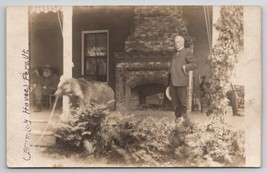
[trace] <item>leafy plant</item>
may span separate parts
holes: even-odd
[[[222,166],[241,165],[245,159],[244,154],[244,131],[238,131],[226,124],[209,124],[184,126],[182,123],[171,121],[167,118],[161,118],[160,120],[151,116],[140,119],[133,115],[123,115],[119,113],[112,116],[107,116],[103,124],[102,129],[103,140],[110,142],[109,153],[108,157],[113,158],[113,161],[132,165],[143,166],[209,166],[209,164],[214,166],[214,162]],[[118,123],[106,123],[114,120]]]
[[[222,120],[226,110],[228,104],[228,100],[226,96],[227,85],[229,85],[231,75],[234,68],[235,64],[238,60],[238,55],[243,46],[243,8],[239,6],[225,6],[221,8],[220,14],[222,14],[216,23],[215,27],[219,32],[219,36],[217,42],[214,46],[212,50],[212,54],[209,58],[210,68],[211,66],[211,73],[207,81],[209,87],[206,88],[206,95],[208,100],[210,100],[209,108],[207,113],[216,115],[215,119]]]
[[[56,135],[58,139],[71,145],[74,146],[82,148],[86,148],[89,153],[92,153],[95,148],[95,147],[100,140],[101,142],[101,124],[106,115],[108,115],[109,111],[105,105],[92,104],[82,107],[78,107],[73,111],[73,115],[69,116],[66,120],[62,120],[59,124],[58,123],[59,127],[56,132]]]

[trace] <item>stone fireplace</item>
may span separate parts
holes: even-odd
[[[120,106],[126,107],[128,109],[133,109],[137,107],[141,104],[146,104],[146,97],[155,94],[164,94],[166,86],[168,85],[168,63],[169,59],[170,55],[166,54],[155,54],[145,55],[141,53],[127,53],[126,52],[122,53],[116,54],[117,59],[116,70],[116,95],[117,107]]]
[[[134,26],[133,30],[125,42],[125,51],[115,53],[116,63],[116,88],[115,92],[116,102],[116,108],[136,109],[141,105],[149,104],[148,102],[159,105],[163,103],[165,96],[165,90],[168,85],[168,71],[170,58],[174,52],[174,37],[178,34],[185,36],[186,47],[189,47],[192,43],[191,37],[188,35],[186,26],[183,20],[182,13],[182,7],[174,6],[150,6],[146,7],[135,7],[134,12]]]

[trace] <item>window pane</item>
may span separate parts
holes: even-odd
[[[86,59],[86,64],[85,68],[86,70],[86,75],[92,79],[94,79],[100,81],[107,81],[107,59],[105,58],[96,57],[94,58],[91,57]]]
[[[107,62],[106,58],[97,58],[97,80],[102,81],[106,81],[107,79]]]
[[[105,33],[99,33],[97,34],[96,35],[96,44],[97,52],[97,56],[106,56],[107,48],[107,34]]]
[[[93,58],[86,58],[86,67],[85,65],[86,74],[92,75],[96,75],[96,70],[97,64],[95,59]]]
[[[96,39],[95,34],[86,34],[85,37],[85,52],[84,52],[86,56],[96,56]]]

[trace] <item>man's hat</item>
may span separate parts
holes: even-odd
[[[170,101],[172,100],[170,93],[170,88],[169,85],[166,89],[165,94]]]
[[[40,68],[45,69],[50,69],[50,70],[54,68],[50,65],[45,65]]]
[[[41,69],[42,71],[47,70],[49,70],[53,73],[55,69],[53,69],[55,68],[50,65],[45,65],[41,67]]]

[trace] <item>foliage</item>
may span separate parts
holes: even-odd
[[[111,150],[113,150],[113,153],[117,153],[119,158],[124,162],[133,164],[143,165],[141,164],[150,165],[155,165],[160,166],[159,163],[163,163],[167,162],[169,158],[165,156],[171,153],[171,149],[170,146],[171,144],[169,139],[174,128],[175,128],[175,122],[170,123],[167,118],[164,118],[160,121],[150,116],[142,119],[138,119],[133,115],[126,115],[116,114],[116,115],[107,119],[107,122],[115,118],[118,122],[115,127],[111,126],[106,123],[103,127],[102,134],[106,137],[102,138],[107,141],[113,141],[111,146]]]
[[[238,54],[242,48],[243,44],[243,8],[239,6],[229,6],[225,7],[222,7],[220,12],[221,16],[216,23],[215,27],[219,32],[219,36],[216,43],[213,48],[212,54],[209,58],[211,69],[211,74],[208,79],[208,87],[206,88],[207,98],[210,102],[209,107],[208,114],[213,114],[218,115],[217,118],[222,119],[225,112],[228,103],[228,99],[226,97],[227,87],[229,84],[231,75],[234,68],[235,64],[238,60]]]
[[[83,107],[78,107],[73,111],[73,115],[67,117],[67,119],[63,120],[58,123],[59,128],[57,129],[56,134],[57,138],[62,141],[77,147],[91,147],[91,150],[93,146],[88,146],[91,144],[88,144],[89,141],[95,145],[97,145],[97,141],[101,141],[101,126],[100,126],[105,117],[105,116],[109,114],[109,112],[106,106],[104,105],[92,104],[94,105],[87,105]]]
[[[122,114],[116,111],[109,115],[105,106],[95,105],[84,109],[78,108],[75,112],[74,116],[65,121],[60,122],[61,127],[56,133],[60,140],[67,144],[72,145],[66,148],[73,151],[78,150],[83,156],[99,159],[105,158],[108,162],[107,164],[116,164],[136,166],[213,166],[217,165],[222,166],[241,165],[244,160],[244,132],[235,130],[227,124],[209,124],[195,125],[193,124],[185,126],[181,120],[176,122],[167,117],[162,118],[149,116],[145,117],[140,117],[130,114]]]
[[[166,117],[160,119],[150,116],[138,120],[134,115],[128,115],[115,114],[115,116],[107,117],[106,121],[115,120],[118,122],[116,126],[112,126],[105,124],[102,128],[103,140],[108,141],[113,141],[109,149],[112,158],[119,158],[120,162],[132,165],[135,164],[138,166],[213,166],[216,164],[222,166],[240,165],[245,158],[244,151],[244,131],[238,131],[226,124],[213,124],[193,125],[185,126],[181,123],[172,121]]]

